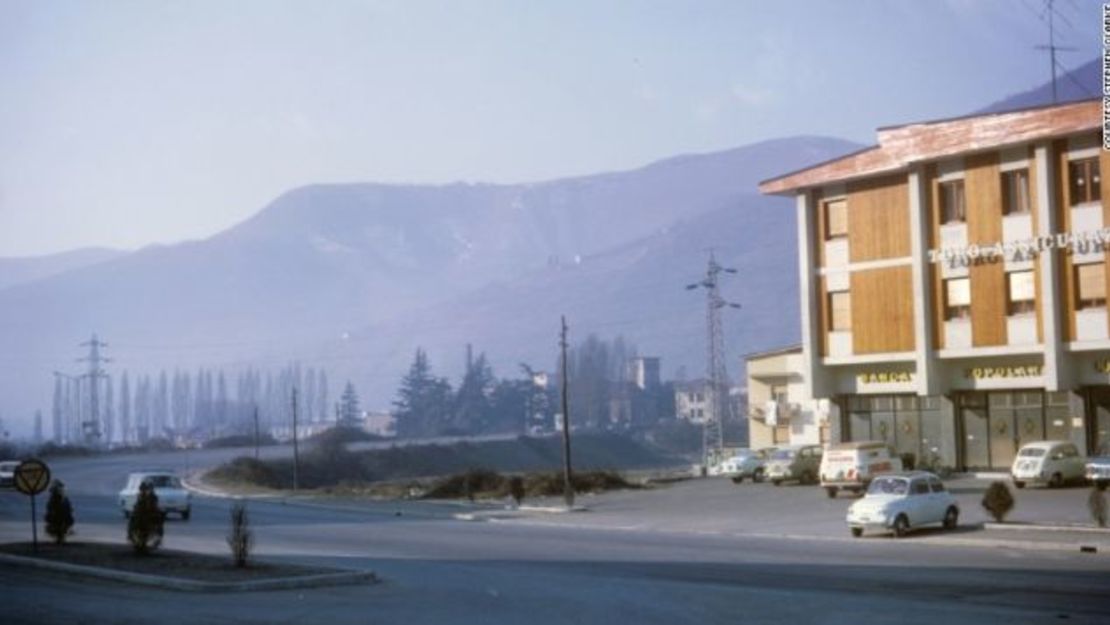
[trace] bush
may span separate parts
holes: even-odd
[[[981,502],[982,507],[987,511],[996,522],[1002,522],[1007,515],[1012,509],[1014,505],[1014,500],[1008,488],[1004,482],[998,481],[994,481],[988,488],[985,493]]]
[[[158,507],[158,500],[152,485],[147,481],[140,485],[138,497],[129,517],[127,537],[136,552],[145,555],[160,545],[163,537],[165,515]]]
[[[65,493],[64,484],[59,480],[55,480],[50,489],[50,494],[46,506],[45,516],[46,530],[47,534],[52,537],[55,543],[59,545],[64,544],[66,537],[72,532],[72,528],[75,523],[71,504]]]
[[[1091,488],[1091,492],[1088,498],[1087,506],[1092,518],[1098,527],[1103,528],[1107,526],[1108,516],[1108,509],[1103,490],[1097,485]]]
[[[281,488],[286,486],[286,482],[270,463],[243,456],[234,459],[229,463],[220,466],[210,472],[207,476],[214,480],[229,483],[246,483],[269,488]]]
[[[508,488],[507,479],[495,472],[484,469],[472,469],[464,473],[452,475],[434,484],[423,497],[433,499],[458,498],[464,497],[471,500],[479,496],[496,497],[505,495]]]
[[[253,533],[250,531],[246,505],[243,501],[238,501],[233,504],[230,513],[230,529],[227,540],[236,567],[242,568],[246,566],[253,544]]]

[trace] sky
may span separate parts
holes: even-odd
[[[341,182],[448,183],[457,181],[516,183],[634,168],[670,156],[727,149],[771,138],[814,133],[872,144],[879,126],[960,115],[1049,80],[1049,58],[1033,46],[1048,42],[1045,0],[631,1],[614,0],[399,2],[241,0],[131,1],[0,0],[0,257],[41,255],[92,246],[131,249],[211,236],[250,217],[281,193],[304,184]],[[1055,29],[1062,67],[1074,68],[1100,54],[1101,2],[1056,0]]]

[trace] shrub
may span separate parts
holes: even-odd
[[[75,523],[71,504],[65,493],[64,484],[59,480],[55,480],[50,489],[50,494],[46,506],[45,515],[46,533],[53,538],[55,543],[59,545],[64,544],[66,537],[72,532],[72,528]]]
[[[1098,527],[1103,528],[1107,526],[1108,516],[1108,509],[1106,500],[1102,489],[1097,485],[1091,489],[1087,504],[1088,509],[1094,521]]]
[[[1008,488],[1004,482],[996,481],[990,484],[983,497],[981,504],[983,508],[987,511],[996,522],[1002,522],[1006,516],[1012,509],[1014,505],[1014,500]]]
[[[127,537],[136,552],[140,554],[146,554],[160,545],[163,537],[165,515],[158,507],[158,500],[152,485],[148,481],[140,485],[138,497],[129,517]]]
[[[246,566],[253,544],[253,534],[250,529],[246,505],[243,501],[237,501],[232,506],[230,512],[230,529],[227,540],[236,567],[242,568]]]

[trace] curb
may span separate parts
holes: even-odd
[[[4,554],[0,554],[0,562],[13,565],[145,586],[179,591],[217,593],[296,589],[363,583],[379,583],[379,578],[372,571],[356,571],[229,583],[201,581],[120,571],[98,567],[50,561],[37,558]]]
[[[1083,525],[1072,525],[1045,523],[1008,523],[986,522],[983,525],[984,529],[994,530],[1015,531],[1035,531],[1079,533],[1099,535],[1110,538],[1110,528],[1101,528]]]

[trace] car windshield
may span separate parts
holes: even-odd
[[[778,460],[789,460],[795,457],[796,452],[793,450],[779,450],[774,452],[771,458]]]
[[[150,482],[155,488],[180,488],[180,481],[175,476],[157,475],[147,477],[144,481]]]
[[[867,494],[872,495],[905,495],[908,489],[908,483],[905,479],[890,477],[881,477],[874,480],[868,488]]]
[[[1040,457],[1045,456],[1046,450],[1042,448],[1025,448],[1020,451],[1019,455],[1023,457]]]

